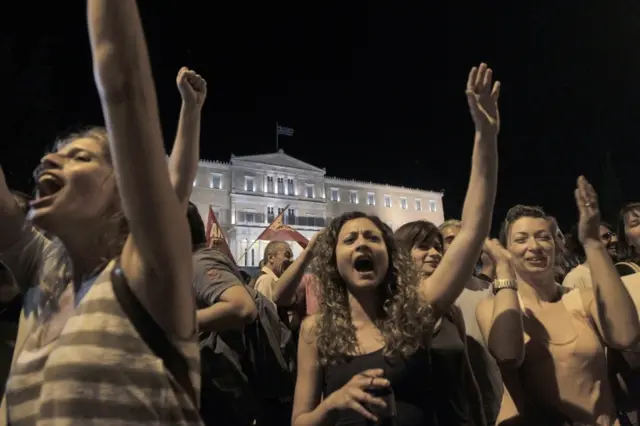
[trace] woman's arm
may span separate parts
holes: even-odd
[[[297,378],[296,383],[292,416],[292,426],[313,426],[332,425],[332,411],[326,403],[326,399],[322,401],[322,370],[318,361],[315,328],[316,316],[311,316],[302,321],[300,334],[298,352]]]
[[[186,210],[192,190],[194,181],[197,171],[199,159],[199,149],[201,122],[201,110],[207,95],[207,85],[205,80],[193,71],[184,67],[180,69],[176,80],[176,84],[181,95],[182,101],[176,137],[169,160],[169,173],[172,185],[180,203]]]
[[[485,239],[489,234],[495,199],[497,182],[497,137],[499,130],[498,98],[500,85],[498,81],[492,86],[492,70],[482,63],[478,69],[474,67],[470,72],[467,87],[467,96],[471,113],[475,124],[474,146],[469,184],[463,208],[461,229],[432,275],[422,282],[422,291],[426,301],[441,313],[447,312],[449,308],[461,293],[466,283],[472,275]]]
[[[517,290],[517,284],[516,277],[510,262],[511,254],[496,240],[486,240],[485,250],[494,260],[496,267],[496,282],[508,284],[497,290],[493,297],[482,300],[476,308],[476,319],[488,350],[502,368],[510,368],[515,369],[519,368],[524,360],[525,353],[523,321]],[[511,288],[507,285],[512,284]]]
[[[584,247],[587,263],[592,276],[593,290],[582,290],[583,303],[606,343],[610,346],[617,349],[625,349],[634,345],[640,338],[640,323],[637,310],[604,245],[600,239],[600,214],[597,196],[592,186],[584,177],[579,177],[575,193],[576,203],[580,213],[580,218],[578,228],[579,238]]]
[[[88,21],[96,84],[100,95],[103,112],[109,133],[110,143],[122,206],[130,227],[131,233],[122,253],[122,267],[132,290],[157,323],[167,332],[183,338],[191,337],[195,330],[195,305],[191,283],[192,276],[191,243],[185,214],[172,187],[167,168],[155,89],[146,44],[135,0],[88,0]]]
[[[319,233],[316,233],[309,242],[307,246],[300,255],[284,272],[276,282],[273,289],[273,300],[277,306],[287,308],[292,306],[296,301],[296,294],[302,278],[306,269],[313,258],[313,251],[316,239]]]
[[[2,168],[0,165],[0,254],[17,242],[22,234],[25,219],[23,214],[16,202],[7,185],[5,176]]]

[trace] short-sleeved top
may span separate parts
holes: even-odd
[[[581,289],[592,288],[591,272],[586,264],[580,264],[567,273],[562,282],[563,287]]]
[[[249,424],[256,414],[250,411],[256,406],[253,392],[242,365],[246,349],[243,330],[230,330],[221,333],[201,332],[202,364],[202,414],[206,423],[230,425]],[[244,286],[241,274],[234,261],[218,249],[202,247],[193,252],[194,287],[198,309],[208,308],[218,303],[226,290],[236,286]]]
[[[158,425],[202,425],[196,404],[165,367],[163,361],[150,350],[126,315],[115,297],[111,280],[113,261],[95,277],[83,283],[75,296],[72,284],[68,286],[57,302],[58,308],[48,312],[38,309],[38,287],[43,280],[63,278],[60,260],[63,252],[61,244],[51,242],[35,230],[27,229],[19,241],[3,255],[3,259],[13,270],[18,283],[31,288],[26,294],[24,312],[27,317],[38,315],[31,323],[33,327],[17,348],[19,354],[15,357],[7,385],[6,400],[8,423],[13,426],[72,424],[95,424],[124,425],[152,423]],[[197,341],[195,334],[191,340],[169,339],[187,363],[190,380],[198,396],[200,387],[200,367]]]
[[[217,249],[203,247],[193,253],[194,286],[197,308],[202,309],[212,306],[219,301],[225,291],[235,286],[244,286],[240,272],[233,260]],[[241,357],[247,351],[242,330],[231,330],[215,334],[207,332],[201,332],[201,341],[213,351],[215,356],[221,356],[227,359],[223,363],[231,362],[240,375],[242,370]],[[208,368],[212,366],[207,362]],[[247,379],[242,375],[243,380]]]
[[[274,300],[273,294],[275,285],[278,280],[278,278],[273,271],[269,268],[265,266],[261,270],[261,274],[256,280],[255,289],[264,295],[268,299],[272,301]]]

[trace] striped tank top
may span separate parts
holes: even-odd
[[[111,262],[97,277],[77,306],[73,302],[73,287],[69,287],[61,297],[57,313],[47,321],[38,322],[26,340],[12,367],[5,397],[11,426],[84,425],[202,425],[198,409],[157,356],[146,345],[117,302],[110,277],[115,262]],[[198,397],[200,388],[200,364],[198,343],[195,337],[186,341],[171,339],[172,343],[187,362],[190,378]]]

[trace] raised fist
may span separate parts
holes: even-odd
[[[186,67],[182,67],[179,71],[176,80],[177,87],[181,95],[183,102],[188,105],[200,107],[201,108],[206,98],[207,92],[207,83],[201,76],[194,71],[189,69]]]

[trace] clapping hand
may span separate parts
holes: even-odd
[[[584,176],[580,176],[577,181],[577,187],[574,192],[577,206],[579,211],[578,236],[580,241],[583,245],[588,242],[596,241],[600,242],[600,234],[599,230],[600,224],[600,212],[598,202],[598,197],[593,187]]]
[[[470,71],[467,82],[466,93],[470,111],[477,132],[487,136],[497,136],[500,129],[500,120],[498,106],[498,102],[500,91],[500,81],[492,82],[492,71],[484,62],[478,67],[473,67]]]

